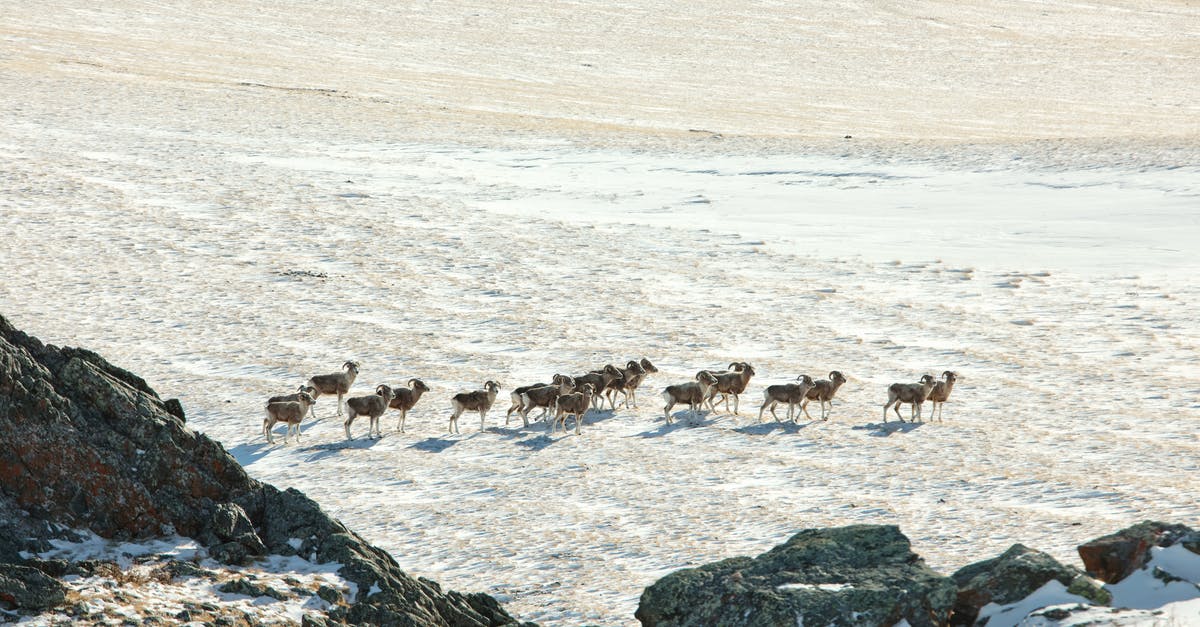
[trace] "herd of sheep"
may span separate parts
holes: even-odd
[[[623,369],[610,364],[580,376],[555,374],[550,383],[539,383],[515,388],[511,393],[512,404],[506,413],[506,426],[515,412],[520,415],[525,427],[529,427],[529,413],[538,407],[543,410],[538,419],[548,419],[552,434],[566,427],[566,418],[574,418],[575,434],[580,434],[584,417],[590,408],[602,409],[606,400],[615,411],[619,394],[624,407],[637,408],[636,392],[645,378],[658,370],[648,359],[630,360]],[[359,415],[369,418],[368,438],[383,437],[379,421],[389,408],[399,410],[398,430],[403,434],[406,415],[430,388],[420,379],[410,379],[405,386],[378,385],[373,395],[345,398],[360,371],[358,362],[346,361],[341,372],[314,376],[294,394],[271,397],[267,402],[263,430],[268,442],[273,444],[272,428],[278,423],[286,424],[285,443],[293,433],[300,438],[300,423],[306,415],[315,416],[314,404],[321,395],[337,395],[337,416],[346,415],[344,426],[346,439],[353,439],[349,428]],[[726,371],[700,370],[692,380],[666,387],[663,391],[665,421],[672,424],[671,409],[678,405],[687,405],[694,419],[699,408],[713,409],[723,400],[727,412],[732,397],[734,415],[738,413],[739,394],[744,393],[755,370],[748,362],[733,362]],[[847,378],[834,369],[827,379],[813,380],[809,375],[800,375],[794,383],[767,386],[759,412],[759,422],[768,408],[778,422],[775,406],[787,404],[787,418],[794,422],[801,411],[811,420],[806,406],[812,401],[820,402],[822,420],[828,420],[834,397]],[[958,375],[947,369],[940,380],[926,373],[917,383],[892,383],[888,388],[888,400],[883,409],[884,423],[890,407],[902,423],[899,406],[906,403],[912,406],[911,420],[920,420],[923,402],[932,402],[931,419],[935,412],[940,421],[942,407],[953,389]],[[502,386],[491,379],[479,390],[455,393],[450,400],[452,409],[448,431],[459,434],[458,419],[465,411],[479,412],[482,429]]]
[[[554,375],[550,383],[536,383],[511,390],[512,404],[504,417],[505,426],[516,412],[529,427],[529,412],[541,407],[541,418],[549,419],[551,432],[566,431],[566,417],[575,418],[575,434],[579,434],[589,408],[616,407],[618,394],[624,407],[637,407],[637,389],[650,373],[660,371],[645,358],[628,362],[623,369],[611,364],[580,376]],[[317,416],[313,409],[319,396],[337,394],[337,417],[346,407],[346,439],[353,440],[349,428],[360,415],[370,419],[366,437],[384,437],[378,421],[388,409],[401,411],[397,429],[404,433],[404,419],[430,387],[418,378],[408,379],[408,387],[377,386],[375,394],[345,398],[359,373],[359,362],[346,362],[336,374],[314,376],[294,394],[272,396],[266,403],[263,433],[269,443],[276,443],[271,431],[278,422],[287,425],[284,443],[293,434],[300,439],[300,422],[306,416]],[[692,419],[704,406],[713,410],[723,400],[727,411],[733,398],[733,413],[737,415],[739,394],[743,394],[756,370],[747,362],[733,362],[726,371],[702,370],[691,380],[662,389],[662,415],[670,425],[672,408],[678,404],[690,407]],[[833,411],[833,398],[847,378],[838,371],[829,371],[829,377],[814,381],[809,375],[799,375],[795,382],[764,388],[762,405],[758,409],[758,422],[762,422],[763,412],[768,410],[778,423],[775,407],[786,403],[788,420],[795,421],[801,412],[811,420],[808,408],[810,400],[821,403],[821,420],[827,420]],[[958,376],[947,369],[940,380],[931,375],[923,375],[917,383],[895,383],[888,385],[888,401],[883,406],[883,422],[887,422],[889,407],[903,423],[899,405],[912,404],[911,420],[921,419],[924,401],[932,401],[931,419],[935,412],[938,418]],[[458,419],[464,411],[479,412],[479,430],[485,430],[487,415],[500,392],[500,383],[488,380],[482,389],[458,393],[450,398],[451,409],[449,431],[458,434]]]

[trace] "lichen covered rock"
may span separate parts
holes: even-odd
[[[913,627],[946,625],[956,596],[953,581],[929,569],[913,551],[907,538],[894,526],[858,525],[838,528],[806,530],[757,558],[739,557],[669,574],[645,590],[635,616],[647,627],[681,625],[766,626],[808,624],[843,626],[894,625],[905,619]]]
[[[990,603],[1004,605],[1017,602],[1033,593],[1050,581],[1058,581],[1072,594],[1085,598],[1099,605],[1106,605],[1111,599],[1111,595],[1077,568],[1063,565],[1048,554],[1015,544],[998,557],[965,566],[951,576],[958,588],[951,625],[974,625],[981,608]]]
[[[1090,541],[1076,548],[1088,573],[1097,578],[1108,583],[1117,583],[1146,564],[1152,547],[1167,547],[1181,542],[1186,548],[1190,545],[1200,547],[1200,535],[1186,525],[1149,521],[1145,521],[1128,528]],[[1188,549],[1198,553],[1196,549]]]

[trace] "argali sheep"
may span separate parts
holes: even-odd
[[[449,432],[454,433],[460,433],[457,422],[462,413],[467,410],[479,412],[481,419],[481,432],[484,428],[486,414],[493,405],[500,388],[500,384],[492,379],[484,383],[484,389],[467,392],[461,392],[454,395],[451,399],[453,412],[449,420]]]
[[[711,372],[703,370],[697,373],[695,380],[670,386],[664,389],[662,396],[666,404],[664,408],[664,415],[667,424],[672,424],[670,410],[677,404],[685,403],[689,405],[693,419],[695,419],[698,406],[702,406],[712,387],[716,385],[717,379]]]
[[[573,415],[575,419],[575,435],[581,435],[581,426],[584,418],[591,404],[596,388],[590,383],[585,383],[580,391],[557,396],[554,406],[554,415],[551,421],[551,434],[556,433],[560,424],[566,432],[565,422],[568,415]]]
[[[892,383],[888,389],[888,400],[883,409],[883,420],[887,423],[887,411],[889,407],[893,408],[900,422],[904,422],[898,410],[899,405],[903,403],[913,404],[910,420],[917,420],[921,418],[921,411],[922,405],[937,381],[932,375],[926,374],[921,377],[918,383]]]
[[[647,358],[642,358],[639,363],[644,372],[636,376],[632,381],[628,383],[625,390],[628,395],[626,402],[626,406],[632,405],[632,407],[637,408],[636,393],[641,384],[649,374],[658,372],[658,368],[653,365]]]
[[[748,362],[735,362],[730,364],[730,371],[711,373],[717,378],[717,384],[710,389],[706,400],[709,408],[715,410],[715,403],[714,399],[717,394],[721,394],[725,402],[726,411],[729,411],[728,399],[731,394],[734,400],[734,414],[738,415],[738,403],[739,395],[744,392],[750,379],[755,373],[753,368]]]
[[[603,392],[609,401],[611,407],[615,412],[615,396],[619,393],[624,397],[623,405],[629,408],[629,398],[636,383],[646,372],[639,362],[633,360],[627,361],[626,368],[618,368],[621,376],[613,379]]]
[[[394,395],[389,404],[390,408],[399,410],[398,429],[401,434],[405,432],[405,423],[407,412],[412,409],[424,393],[430,389],[424,382],[414,377],[407,382],[409,388],[398,386],[393,389]]]
[[[389,386],[380,384],[373,395],[349,398],[346,402],[347,416],[344,424],[346,439],[353,439],[350,433],[350,426],[357,416],[362,415],[368,416],[370,420],[369,424],[368,439],[376,435],[381,438],[380,418],[386,412],[394,396],[393,390]]]
[[[511,414],[515,412],[521,413],[524,408],[522,398],[525,393],[532,389],[551,386],[549,384],[541,382],[515,388],[510,394],[511,403],[509,408],[506,411],[506,415],[505,426],[509,424]]]
[[[814,386],[810,389],[801,405],[806,417],[812,420],[806,409],[808,403],[813,400],[819,401],[821,406],[821,420],[827,420],[832,408],[832,401],[838,390],[846,381],[845,376],[839,371],[834,370],[829,373],[829,379],[822,379],[814,382]],[[826,402],[829,406],[828,413],[826,411]]]
[[[300,393],[306,393],[315,400],[315,388],[307,385],[302,385],[298,387],[297,393],[270,397],[267,402],[269,404],[279,402],[293,402],[299,400]]]
[[[942,409],[944,408],[944,402],[949,398],[958,377],[957,373],[947,370],[942,373],[943,380],[937,381],[928,396],[927,400],[931,401],[931,421],[936,413],[939,422],[941,422]]]
[[[796,407],[805,399],[807,394],[814,387],[814,382],[810,376],[803,374],[797,378],[798,383],[792,383],[768,386],[764,391],[764,400],[759,413],[759,420],[761,424],[764,410],[769,408],[777,423],[779,419],[774,409],[778,403],[786,403],[788,407],[787,417],[790,421],[795,422],[794,414],[798,414]]]
[[[343,371],[338,373],[313,376],[307,384],[315,389],[314,400],[325,394],[336,394],[338,398],[337,407],[337,415],[342,416],[342,408],[343,398],[353,384],[359,370],[359,364],[355,361],[346,361],[343,365]]]
[[[573,378],[576,390],[582,390],[585,384],[591,384],[595,391],[604,391],[613,380],[622,376],[621,371],[611,364],[608,364],[599,370],[591,371],[586,374],[579,376]],[[602,397],[598,392],[592,396],[593,408],[601,401]]]
[[[558,398],[562,395],[569,394],[576,390],[572,377],[557,375],[555,377],[556,384],[548,385],[530,389],[523,393],[521,401],[522,406],[521,413],[524,426],[529,427],[528,415],[531,410],[537,407],[543,408],[543,418],[553,411]]]
[[[287,426],[284,443],[286,443],[294,430],[298,441],[300,437],[300,424],[303,418],[315,401],[307,392],[297,392],[297,400],[269,402],[265,407],[266,415],[263,425],[263,431],[269,444],[274,444],[271,430],[277,422],[284,422]]]
[[[560,374],[555,374],[552,379],[552,383],[537,383],[519,387],[513,390],[510,394],[511,404],[506,413],[506,426],[508,425],[511,414],[515,412],[527,415],[527,412],[522,400],[522,395],[532,389],[537,388],[553,386],[560,386],[564,380],[569,381],[573,381],[571,376]],[[548,406],[542,405],[543,411],[542,417],[544,417],[548,411]]]

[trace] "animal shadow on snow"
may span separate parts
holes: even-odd
[[[523,440],[517,441],[516,445],[523,447],[532,452],[537,452],[542,450],[559,441],[562,438],[556,439],[545,434],[541,434]]]
[[[522,437],[525,434],[523,425],[515,427],[501,426],[488,427],[484,431],[488,433],[493,433],[504,437],[510,439]]]
[[[456,444],[460,440],[454,440],[437,437],[430,437],[411,444],[408,448],[431,453],[439,453],[444,451]]]
[[[269,451],[280,444],[271,445],[264,441],[263,442],[242,444],[235,446],[227,451],[237,460],[240,465],[245,466],[249,465],[267,455]]]
[[[748,435],[767,435],[777,431],[784,434],[795,434],[813,423],[796,423],[789,421],[776,422],[772,420],[761,423],[754,423],[733,429],[736,432]]]
[[[870,435],[877,437],[887,437],[897,432],[904,433],[909,433],[921,427],[925,423],[919,422],[894,422],[890,421],[885,423],[869,423],[865,425],[851,427],[856,430],[867,430],[871,432]]]
[[[354,449],[355,450],[367,449],[372,447],[381,440],[364,438],[358,438],[351,440],[343,440],[335,442],[322,443],[304,447],[300,450],[307,453],[313,453],[304,460],[308,462],[313,462],[337,455],[343,451]]]
[[[652,431],[648,431],[638,434],[639,437],[646,438],[662,437],[679,430],[692,428],[712,426],[716,423],[715,419],[710,419],[714,414],[710,411],[706,410],[699,412],[698,418],[692,420],[690,410],[683,410],[672,415],[673,423],[669,424],[665,422],[660,423],[657,429]]]
[[[586,428],[589,425],[598,423],[613,418],[616,414],[615,410],[609,409],[589,409],[585,416],[584,424],[582,425]]]

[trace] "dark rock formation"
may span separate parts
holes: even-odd
[[[0,606],[9,609],[19,608],[40,611],[61,605],[65,600],[65,588],[56,580],[34,568],[8,563],[0,563]]]
[[[142,379],[86,350],[48,346],[14,328],[0,316],[0,432],[7,435],[0,443],[0,561],[21,566],[20,551],[46,550],[46,538],[62,536],[61,527],[86,529],[108,539],[135,540],[175,533],[200,540],[215,559],[238,565],[265,554],[296,555],[320,562],[341,562],[340,575],[358,585],[358,598],[348,600],[350,607],[308,619],[313,624],[348,621],[357,624],[478,626],[516,624],[494,599],[485,595],[443,592],[436,583],[407,576],[387,553],[372,546],[321,511],[318,505],[296,490],[281,491],[250,478],[220,444],[185,427],[179,402],[163,401]],[[9,568],[5,574],[42,585],[43,572]],[[37,612],[47,605],[10,594],[16,607]],[[305,539],[298,551],[287,542],[293,538]]]
[[[956,592],[953,581],[930,570],[912,550],[908,539],[894,526],[858,525],[839,528],[806,530],[757,558],[739,557],[669,574],[644,591],[636,615],[644,626],[692,625],[751,626],[837,625],[890,626],[904,620],[914,627],[947,625]]]
[[[1047,554],[1016,543],[1000,556],[963,567],[951,576],[958,587],[958,593],[951,625],[974,625],[980,609],[989,603],[1004,605],[1019,602],[1052,580],[1056,580],[1071,592],[1100,605],[1106,605],[1111,599],[1111,594],[1096,585],[1079,569],[1063,565]]]
[[[1150,549],[1155,546],[1164,547],[1182,542],[1185,547],[1192,546],[1200,547],[1200,534],[1185,525],[1146,521],[1126,529],[1088,542],[1076,548],[1088,573],[1097,578],[1108,583],[1117,583],[1144,566],[1150,557]]]

